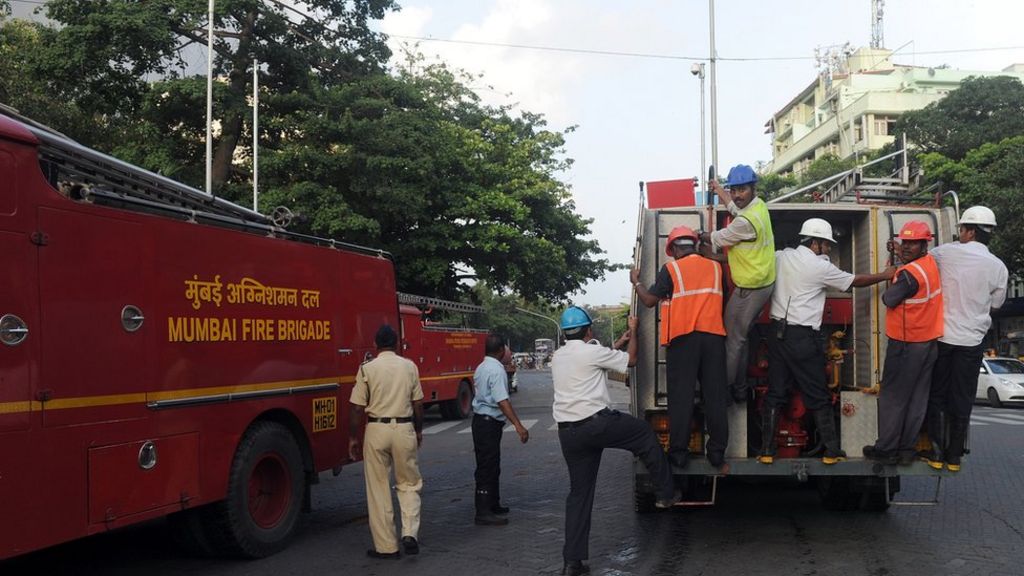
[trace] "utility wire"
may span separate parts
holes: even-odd
[[[389,34],[388,37],[406,40],[510,48],[569,53],[623,57],[694,61],[709,61],[708,57],[604,50],[549,46],[447,39],[431,37],[424,37]],[[953,54],[997,51],[1024,50],[1024,46],[1006,46],[1004,47],[990,47],[918,51],[913,54],[924,55]],[[747,62],[752,61],[788,61],[815,60],[812,56],[721,57],[716,58],[721,61]]]

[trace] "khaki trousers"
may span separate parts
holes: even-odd
[[[422,478],[418,469],[417,457],[418,449],[413,423],[379,423],[371,422],[366,425],[364,441],[364,466],[369,522],[375,550],[381,553],[389,553],[398,551],[398,539],[395,532],[394,515],[390,485],[390,474],[393,466],[399,506],[401,513],[402,535],[417,538],[420,524]]]

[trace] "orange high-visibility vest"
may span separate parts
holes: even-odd
[[[696,254],[691,254],[679,259],[668,262],[666,266],[673,281],[673,293],[670,298],[662,301],[661,309],[660,343],[667,346],[673,338],[697,331],[725,336],[722,312],[723,308],[722,268],[717,262]]]
[[[924,342],[939,338],[943,335],[944,318],[943,313],[943,301],[939,271],[934,258],[929,254],[899,268],[893,280],[904,270],[913,276],[919,286],[916,293],[896,307],[886,311],[886,334],[889,338],[906,342]]]

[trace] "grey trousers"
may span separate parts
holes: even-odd
[[[927,411],[933,371],[938,349],[937,341],[919,342],[906,342],[889,338],[878,404],[878,439],[875,445],[876,450],[887,452],[908,452],[913,451]]]
[[[774,283],[763,288],[751,289],[736,287],[727,302],[724,314],[724,324],[726,331],[726,381],[734,392],[746,392],[746,366],[748,362],[747,342],[749,330],[769,300],[774,289]]]

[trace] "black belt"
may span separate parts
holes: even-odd
[[[593,420],[599,416],[609,415],[615,412],[615,411],[608,408],[604,408],[591,416],[577,421],[569,422],[558,422],[558,428],[560,429],[573,428],[581,426]]]
[[[790,323],[784,320],[772,318],[772,323],[784,324],[787,329],[793,329],[804,330],[809,331],[813,333],[820,333],[820,329],[816,329],[809,326],[797,324]]]
[[[478,418],[485,421],[491,421],[500,423],[504,424],[506,421],[487,415],[474,413],[474,418]]]
[[[381,423],[408,423],[412,422],[413,418],[411,417],[373,417],[371,416],[367,418],[368,422]]]

